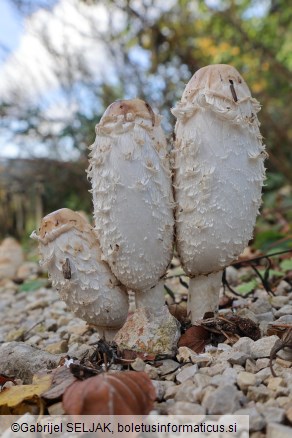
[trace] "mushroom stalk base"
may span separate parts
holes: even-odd
[[[141,291],[136,292],[135,297],[136,309],[140,308],[145,307],[151,308],[153,312],[160,311],[165,304],[164,289],[164,280],[160,280],[157,285],[150,289],[146,291],[140,292]]]
[[[94,327],[97,332],[98,336],[99,334],[100,339],[104,339],[108,342],[114,341],[113,340],[114,338],[118,332],[118,329],[111,329],[99,327]]]
[[[201,275],[190,279],[189,288],[188,311],[191,315],[191,322],[193,323],[197,320],[202,318],[206,312],[213,312],[218,309],[220,288],[222,280],[222,271],[217,272],[208,275]]]

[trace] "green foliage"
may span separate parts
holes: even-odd
[[[42,287],[46,287],[47,283],[48,285],[48,281],[47,279],[37,278],[39,279],[29,280],[25,281],[22,285],[19,286],[19,292],[30,292],[35,291],[41,288]]]
[[[284,260],[280,263],[281,270],[285,272],[292,271],[292,259],[286,259]]]
[[[253,245],[256,249],[260,249],[262,252],[266,252],[266,251],[271,245],[272,244],[285,237],[284,236],[281,232],[279,232],[273,229],[269,229],[269,230],[258,231],[254,240]]]
[[[244,283],[236,287],[236,291],[244,296],[245,295],[249,293],[255,289],[258,285],[258,281],[256,279],[252,279],[252,280],[246,283]]]

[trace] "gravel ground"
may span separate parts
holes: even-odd
[[[138,358],[132,365],[133,369],[146,372],[152,380],[157,392],[157,400],[154,412],[160,414],[187,414],[191,415],[220,414],[249,414],[250,420],[251,438],[284,438],[292,435],[292,350],[280,351],[273,363],[277,377],[272,376],[269,364],[269,357],[271,349],[278,338],[276,335],[266,336],[267,326],[274,321],[292,324],[292,296],[288,282],[281,281],[273,298],[260,288],[249,298],[238,298],[233,304],[239,315],[250,318],[260,324],[262,338],[256,342],[246,337],[240,338],[234,345],[220,344],[216,347],[207,346],[205,353],[197,354],[186,347],[180,347],[176,357],[180,363],[174,358],[162,360],[161,366],[155,367]],[[3,278],[0,282],[0,373],[15,374],[25,383],[29,383],[34,373],[41,368],[55,368],[61,358],[68,354],[81,359],[88,352],[94,351],[92,344],[98,340],[96,333],[81,320],[68,311],[65,304],[59,300],[57,292],[48,284],[33,291],[21,291],[22,286]],[[26,282],[38,278],[38,266],[33,263],[26,263],[21,266],[22,277]],[[228,272],[229,284],[236,284],[238,272],[231,267]],[[185,292],[176,278],[168,284],[179,294]],[[185,360],[193,362],[184,364]]]

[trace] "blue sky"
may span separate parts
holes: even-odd
[[[23,19],[17,11],[11,4],[9,0],[1,0],[0,3],[0,62],[2,63],[5,59],[7,55],[7,52],[3,50],[3,46],[11,51],[17,48],[19,44],[20,40],[23,30]]]
[[[39,98],[42,104],[52,100],[54,96],[58,98],[58,74],[53,74],[55,68],[54,61],[48,58],[41,46],[41,39],[37,37],[43,29],[47,31],[50,41],[60,58],[62,57],[62,47],[72,52],[72,60],[74,60],[74,50],[79,51],[87,55],[89,64],[94,66],[94,74],[101,76],[105,74],[104,65],[107,65],[107,77],[115,75],[110,69],[110,64],[102,45],[102,38],[94,36],[98,39],[93,40],[91,22],[98,29],[106,32],[107,24],[107,10],[102,2],[96,4],[95,8],[91,6],[86,12],[86,3],[75,0],[47,0],[47,5],[54,5],[53,14],[36,8],[31,16],[26,17],[20,13],[10,0],[0,0],[0,91],[5,94],[16,86],[16,95],[21,96],[27,93],[34,98]],[[25,153],[23,149],[12,143],[9,139],[9,133],[1,133],[0,141],[0,156],[16,156]],[[264,14],[270,0],[256,0],[248,11],[249,15],[260,17]],[[53,101],[48,113],[63,113],[63,107],[56,98],[56,104]],[[132,49],[132,55],[141,62],[148,62],[148,59],[141,58],[141,51]],[[221,0],[206,0],[212,8],[220,5]],[[157,0],[158,3],[169,6],[174,0]],[[81,35],[88,34],[91,38],[82,40]],[[37,6],[37,0],[31,0],[31,4]],[[114,21],[119,24],[120,19]],[[70,40],[70,45],[65,44]]]

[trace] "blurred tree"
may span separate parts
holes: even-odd
[[[290,113],[292,96],[290,79],[292,66],[291,31],[292,7],[285,0],[168,0],[74,0],[71,4],[89,9],[100,5],[106,12],[106,29],[102,31],[96,26],[94,15],[85,14],[89,30],[75,29],[85,41],[91,40],[96,41],[96,62],[97,66],[102,43],[108,64],[104,64],[104,74],[97,77],[91,53],[90,62],[86,56],[86,43],[70,50],[70,39],[62,50],[53,43],[53,39],[46,26],[38,28],[38,37],[52,62],[54,74],[58,81],[59,87],[56,94],[68,108],[63,117],[48,112],[46,97],[32,101],[22,100],[19,89],[0,102],[0,113],[2,117],[2,132],[10,133],[13,140],[28,144],[31,152],[39,142],[48,146],[46,153],[56,158],[70,144],[83,155],[87,154],[86,146],[93,142],[95,124],[108,104],[115,99],[138,95],[147,100],[165,116],[165,127],[170,133],[174,121],[168,109],[180,98],[185,83],[198,68],[211,63],[231,63],[242,73],[253,93],[263,106],[260,116],[262,132],[270,154],[270,167],[284,174],[287,180],[292,180],[291,162],[292,152],[289,146],[292,136]],[[54,14],[55,0],[9,0],[32,15],[38,5]],[[68,25],[64,16],[64,27]],[[27,75],[33,75],[32,71],[27,71]]]

